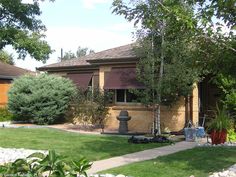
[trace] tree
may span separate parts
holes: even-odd
[[[235,70],[236,66],[236,34],[235,30],[236,24],[236,0],[230,0],[216,1],[212,0],[208,1],[200,0],[193,1],[197,7],[197,15],[196,17],[199,21],[199,28],[201,28],[206,32],[204,36],[198,36],[195,42],[200,43],[201,47],[197,54],[199,58],[199,64],[203,65],[214,77],[212,79],[222,91],[223,95],[221,101],[223,104],[232,115],[236,113],[236,74]]]
[[[79,46],[77,49],[76,53],[76,57],[78,58],[82,56],[88,55],[89,54],[94,53],[94,50],[92,49],[86,48],[88,47],[83,48]]]
[[[0,0],[0,50],[4,48],[7,45],[11,45],[18,53],[20,58],[24,59],[27,54],[39,61],[45,62],[49,57],[49,54],[53,52],[47,42],[43,40],[44,36],[43,32],[47,29],[45,27],[42,23],[40,19],[38,19],[41,13],[37,0],[34,1],[33,4],[25,4],[20,0],[10,0],[12,1],[4,0]]]
[[[90,49],[86,47],[82,48],[84,47],[79,46],[77,49],[77,50],[74,54],[71,50],[67,52],[66,51],[63,57],[58,59],[62,60],[61,61],[70,59],[75,58],[79,58],[83,56],[85,56],[89,54],[94,53],[94,50]]]
[[[64,60],[73,59],[71,58],[76,58],[75,54],[71,51],[68,51],[67,53],[66,51],[63,57],[64,58],[59,58],[63,61]]]
[[[3,50],[0,50],[0,60],[1,62],[9,64],[14,65],[14,59],[12,54],[10,54],[7,52]]]
[[[132,1],[134,6],[135,7],[129,7],[119,0],[113,1],[114,12],[120,15],[124,15],[130,22],[134,20],[136,24],[140,22],[142,26],[142,29],[137,31],[138,41],[138,54],[141,58],[138,65],[138,74],[139,80],[143,82],[146,86],[146,90],[141,92],[142,96],[141,96],[145,102],[153,107],[154,115],[154,129],[157,129],[159,134],[161,133],[160,120],[161,114],[160,109],[161,105],[171,105],[177,101],[182,96],[188,96],[191,92],[193,88],[193,83],[199,80],[198,73],[199,71],[192,67],[187,67],[191,64],[188,60],[191,56],[191,45],[185,45],[192,43],[189,37],[193,33],[190,29],[197,25],[197,23],[193,18],[193,11],[191,4],[175,1],[158,1],[154,0],[144,1]],[[179,14],[186,18],[178,18]]]
[[[129,7],[121,0],[113,0],[113,12],[119,15],[123,15],[128,21],[134,21],[135,25],[141,23],[141,29],[137,31],[138,45],[138,53],[141,57],[138,66],[139,79],[146,85],[147,89],[143,92],[143,100],[147,103],[157,107],[157,115],[154,119],[154,126],[160,131],[160,105],[170,105],[176,102],[182,96],[186,97],[191,94],[193,87],[193,83],[201,80],[206,75],[210,73],[216,74],[223,71],[221,63],[231,63],[235,62],[235,50],[234,46],[235,36],[232,32],[227,35],[222,30],[222,24],[219,23],[215,24],[212,23],[214,17],[223,18],[228,26],[232,27],[234,23],[232,16],[236,16],[229,11],[225,10],[230,7],[226,3],[221,4],[216,1],[191,1],[193,0],[185,1],[156,0],[138,1],[130,1]],[[200,6],[198,13],[195,13],[194,7]],[[229,68],[235,70],[230,64]],[[208,3],[210,6],[203,6]],[[223,6],[228,6],[224,9],[222,9]]]

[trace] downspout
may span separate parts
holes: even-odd
[[[190,104],[189,102],[190,110],[189,111],[190,115],[190,119],[193,124],[194,124],[193,119],[193,95],[192,93],[189,99],[191,100],[189,100]],[[196,122],[195,121],[195,123],[196,123]]]
[[[189,121],[189,100],[187,95],[185,98],[185,125],[186,127]]]

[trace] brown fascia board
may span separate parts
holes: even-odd
[[[118,58],[120,59],[114,58],[98,59],[88,60],[86,61],[92,64],[98,64],[96,65],[107,64],[118,64],[125,63],[136,62],[140,59],[136,57],[132,57],[128,58]]]
[[[84,70],[96,70],[100,69],[96,66],[86,65],[82,66],[72,66],[56,67],[47,67],[43,68],[45,67],[36,68],[36,70],[41,71],[69,71]]]
[[[7,80],[12,80],[17,77],[15,76],[6,76],[0,75],[0,79]]]
[[[0,79],[7,80],[14,80],[12,79],[19,77],[17,76],[10,76],[0,75]]]

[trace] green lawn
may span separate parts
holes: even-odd
[[[166,156],[160,157],[156,159],[137,163],[132,164],[121,167],[116,168],[100,173],[122,174],[135,177],[189,177],[190,175],[194,175],[194,177],[204,177],[209,176],[209,173],[212,172],[220,171],[227,168],[232,165],[236,163],[236,147],[216,147],[208,148],[210,147],[203,148],[205,147],[200,148],[196,148],[189,150],[183,151],[173,154]]]
[[[88,135],[68,132],[52,129],[44,128],[36,129],[20,128],[14,129],[4,128],[0,128],[0,147],[17,148],[25,148],[42,150],[55,149],[59,154],[67,156],[72,159],[77,159],[83,156],[90,160],[95,160],[104,159],[125,154],[143,150],[157,147],[166,145],[168,144],[129,144],[127,141],[127,137],[116,136],[98,135]]]

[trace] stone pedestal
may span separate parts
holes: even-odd
[[[120,122],[119,125],[119,132],[120,134],[124,134],[128,133],[128,121],[132,118],[127,114],[129,113],[125,110],[122,110],[117,118]]]

